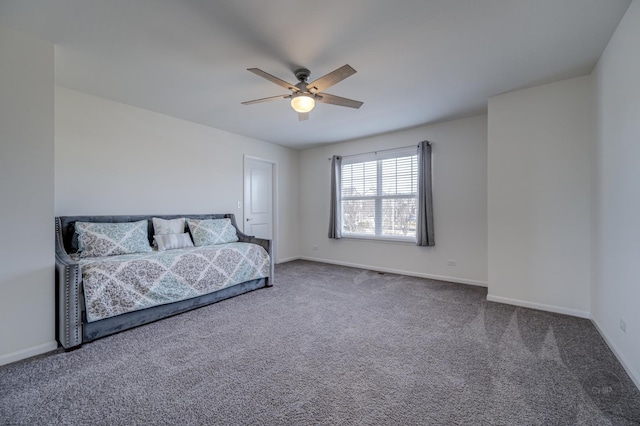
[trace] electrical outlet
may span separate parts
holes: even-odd
[[[456,264],[457,264],[455,259],[448,259],[446,262],[447,266],[456,266]]]
[[[318,247],[317,246],[313,246],[313,251],[318,251]]]
[[[620,328],[623,333],[626,333],[626,324],[624,320],[620,319]]]

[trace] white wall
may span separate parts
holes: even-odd
[[[472,284],[487,285],[487,194],[486,189],[487,157],[487,115],[473,117],[421,127],[303,151],[300,156],[300,252],[303,258],[333,263],[366,267],[376,270],[396,271],[412,275],[431,277]],[[434,205],[435,247],[418,247],[413,244],[349,239],[334,240],[327,238],[328,228],[330,185],[330,163],[327,159],[333,155],[348,155],[416,144],[422,140],[433,141],[433,195]],[[452,267],[446,265],[447,259],[455,259],[458,266]]]
[[[590,251],[591,163],[593,147],[591,119],[593,94],[590,76],[576,78],[496,96],[489,100],[488,138],[489,284],[489,300],[498,301],[585,317],[590,315]]]
[[[54,230],[53,221],[54,189],[53,181],[54,175],[54,46],[23,34],[0,28],[0,215],[2,226],[2,243],[0,247],[0,365],[55,349],[54,326]]]
[[[596,143],[597,157],[595,183],[595,234],[593,248],[593,319],[605,338],[621,360],[636,383],[640,388],[640,56],[637,51],[640,38],[640,1],[634,0],[609,43],[593,74],[597,100],[596,123]],[[626,334],[620,329],[620,319],[626,322]]]
[[[97,97],[56,86],[55,151],[55,215],[91,215],[128,214],[235,213],[241,226],[242,210],[237,208],[237,203],[243,201],[243,155],[249,155],[277,162],[279,192],[276,261],[298,255],[298,202],[298,152],[290,149]]]

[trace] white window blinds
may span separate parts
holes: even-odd
[[[398,149],[347,157],[343,157],[341,173],[341,193],[342,233],[346,236],[361,236],[365,237],[415,239],[416,229],[417,183],[418,176],[417,165],[417,147]]]

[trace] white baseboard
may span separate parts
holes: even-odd
[[[346,262],[303,256],[297,257],[297,259],[338,265],[370,270],[397,274],[437,280],[457,283],[478,286],[485,287],[489,286],[487,282],[454,277],[435,275],[411,271],[388,268],[385,268],[373,265],[358,264]]]
[[[276,264],[286,263],[289,262],[301,259],[300,257],[296,256],[292,257],[277,260],[275,263]]]
[[[534,309],[556,313],[578,317],[587,319],[591,319],[590,312],[572,309],[554,305],[550,305],[516,299],[514,299],[496,296],[490,294],[486,296],[488,301],[524,307]]]
[[[591,317],[591,321],[598,332],[614,354],[638,389],[640,390],[640,373],[633,370],[633,369],[626,359],[617,347],[600,326],[595,318]]]
[[[36,346],[0,356],[0,365],[4,365],[48,352],[57,349],[58,345],[56,341],[52,341],[47,343]]]

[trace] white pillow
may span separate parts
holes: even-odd
[[[185,225],[185,218],[180,218],[169,220],[158,218],[152,218],[154,229],[154,235],[180,234],[184,233]]]
[[[193,243],[188,233],[183,233],[181,234],[173,234],[155,235],[154,239],[158,247],[158,251],[162,251],[185,248],[194,247]]]

